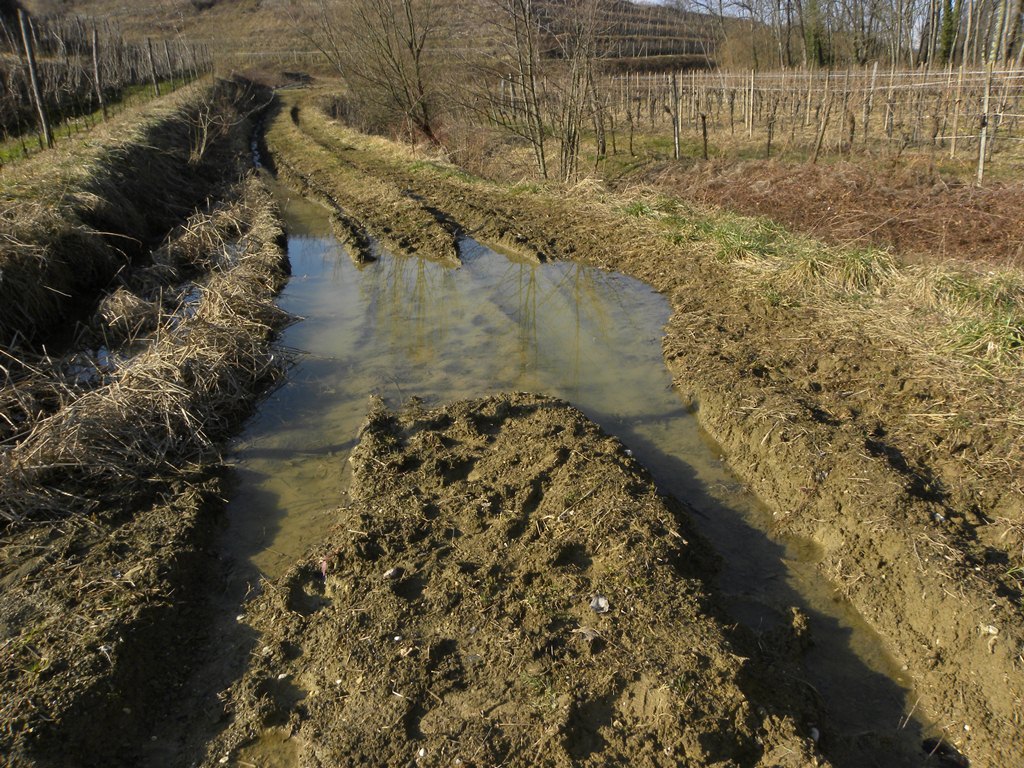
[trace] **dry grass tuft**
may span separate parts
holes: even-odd
[[[149,339],[128,335],[126,345],[144,349],[106,372],[84,393],[66,385],[57,410],[30,424],[18,441],[0,455],[0,518],[12,521],[33,520],[94,511],[161,478],[177,476],[218,458],[218,443],[246,411],[257,393],[282,374],[282,356],[267,348],[268,336],[286,319],[271,301],[284,276],[279,227],[269,194],[255,178],[248,179],[231,209],[193,219],[181,239],[192,264],[202,249],[191,249],[193,239],[207,244],[202,262],[214,265],[212,272],[173,313],[163,314]],[[99,312],[111,330],[129,328],[139,314],[151,320],[152,304],[122,288],[105,301]],[[9,379],[3,390],[8,402],[34,398],[19,391],[19,384]],[[235,227],[218,227],[226,218],[235,223]]]
[[[47,152],[0,175],[0,341],[13,346],[43,341],[82,312],[120,269],[145,252],[145,244],[162,236],[220,185],[227,169],[237,170],[231,177],[237,180],[247,141],[246,116],[259,105],[258,92],[229,80],[182,89],[171,96],[112,122],[81,141],[67,142],[66,148]]]

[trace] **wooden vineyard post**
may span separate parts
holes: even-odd
[[[753,112],[754,106],[755,78],[755,70],[752,69],[750,76],[749,96],[748,117],[748,138],[752,138],[754,122],[754,116]]]
[[[172,61],[171,51],[167,39],[164,39],[163,44],[167,68],[168,76],[170,80],[170,88],[173,92],[175,88],[175,70]]]
[[[827,128],[832,105],[832,97],[830,91],[831,70],[826,71],[826,78],[823,96],[823,108],[813,155],[812,160],[812,164],[816,164],[823,144]]]
[[[702,133],[703,147],[703,158],[706,162],[709,159],[708,148],[707,114],[704,112],[700,112],[700,120]]]
[[[147,45],[148,57],[151,79],[155,95],[158,98],[161,94],[152,47],[151,39],[147,37]]]
[[[680,97],[678,85],[677,74],[673,71],[671,75],[672,116],[672,121],[674,149],[673,158],[678,161],[680,158]]]
[[[93,63],[94,84],[97,97],[99,103],[102,111],[104,121],[108,120],[108,112],[102,86],[99,58],[98,30],[93,26],[91,40],[91,48]]]
[[[980,133],[979,150],[976,186],[982,186],[986,159],[986,154],[988,139],[988,128],[991,85],[993,69],[993,64],[990,59],[986,68],[985,92],[984,92],[982,114],[980,120]]]
[[[19,8],[18,13],[20,28],[30,76],[30,83],[37,110],[43,141],[48,148],[53,146],[54,142],[47,113],[41,94],[32,38],[29,32],[27,21],[24,11]]]
[[[871,77],[867,95],[864,102],[862,121],[862,143],[866,145],[869,137],[869,122],[873,107],[878,67],[878,61],[876,60],[873,65]]]

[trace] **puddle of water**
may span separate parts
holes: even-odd
[[[697,527],[724,559],[718,583],[734,619],[759,630],[782,622],[793,604],[809,614],[815,646],[807,657],[806,683],[819,693],[833,728],[862,737],[864,754],[848,744],[849,760],[833,758],[837,765],[915,765],[920,724],[907,716],[909,694],[896,661],[883,651],[881,641],[846,603],[838,599],[816,571],[814,546],[797,542],[781,544],[765,536],[771,516],[729,471],[721,454],[674,391],[661,352],[660,336],[671,311],[665,299],[637,280],[571,263],[537,265],[514,261],[468,239],[461,244],[464,267],[454,271],[429,262],[378,252],[379,261],[357,269],[331,234],[326,211],[296,196],[283,200],[293,276],[278,300],[283,309],[307,318],[285,331],[283,343],[303,352],[287,383],[265,402],[235,450],[237,486],[229,505],[228,547],[247,577],[246,562],[266,576],[277,576],[316,542],[331,522],[331,512],[344,498],[348,457],[372,393],[394,405],[414,395],[435,403],[511,390],[539,392],[566,398],[629,447],[653,474],[661,490],[688,501],[697,511]],[[892,743],[885,756],[873,754],[876,735]]]

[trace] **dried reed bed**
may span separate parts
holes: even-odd
[[[171,313],[164,314],[146,347],[98,385],[34,424],[18,442],[0,454],[0,518],[12,521],[37,520],[95,511],[109,504],[119,504],[159,480],[179,476],[218,458],[218,443],[250,406],[256,394],[282,374],[282,357],[268,348],[268,337],[286,319],[271,301],[287,272],[280,245],[282,234],[269,194],[254,176],[245,181],[232,207],[193,219],[178,238],[160,250],[166,263],[196,265],[206,260],[214,266],[210,275],[188,292],[189,299]],[[131,324],[105,304],[109,324]]]
[[[226,174],[237,178],[248,135],[248,117],[261,107],[266,96],[247,84],[229,80],[186,88],[139,111],[112,121],[88,136],[4,172],[0,179],[0,302],[0,342],[13,346],[44,340],[67,321],[79,315],[120,268],[145,252],[146,243],[161,237],[216,189]]]

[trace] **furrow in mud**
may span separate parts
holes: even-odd
[[[59,152],[43,153],[20,166],[5,170],[0,183],[0,219],[5,235],[0,241],[0,343],[19,348],[30,345],[67,343],[67,327],[86,316],[117,272],[145,255],[178,223],[205,200],[240,178],[252,116],[265,106],[270,92],[240,81],[219,81],[215,84],[187,88],[137,113],[114,120],[89,141],[78,142]]]
[[[345,160],[344,153],[336,148],[305,141],[303,154],[281,155],[275,166],[284,171],[284,178],[300,184],[334,211],[354,248],[354,258],[364,260],[368,254],[365,237],[368,231],[398,252],[413,254],[453,266],[460,264],[456,242],[456,232],[436,211],[431,209],[386,178],[365,173]],[[265,138],[272,152],[279,143],[293,142],[303,134],[300,122],[306,119],[304,111],[301,117],[289,120],[280,115],[270,125]]]
[[[897,340],[873,337],[870,327],[842,328],[814,307],[776,305],[744,289],[708,243],[676,244],[659,222],[626,216],[620,200],[582,189],[570,200],[538,190],[511,190],[463,176],[441,164],[418,162],[410,152],[357,134],[319,116],[306,115],[306,129],[368,175],[388,177],[469,228],[489,214],[506,231],[510,221],[539,253],[572,258],[639,277],[670,298],[674,311],[663,346],[680,394],[700,404],[699,419],[729,456],[731,465],[774,510],[778,532],[808,537],[822,546],[821,570],[851,601],[906,665],[923,696],[920,707],[946,725],[948,737],[979,761],[1004,761],[1013,755],[1024,709],[1021,668],[1024,639],[1019,586],[1005,571],[1021,528],[1021,498],[1005,475],[996,473],[1000,443],[973,447],[993,452],[981,466],[976,453],[951,451],[931,438],[913,412],[941,396],[940,387]],[[287,159],[304,148],[282,140],[273,150]],[[290,141],[310,143],[298,132]]]

